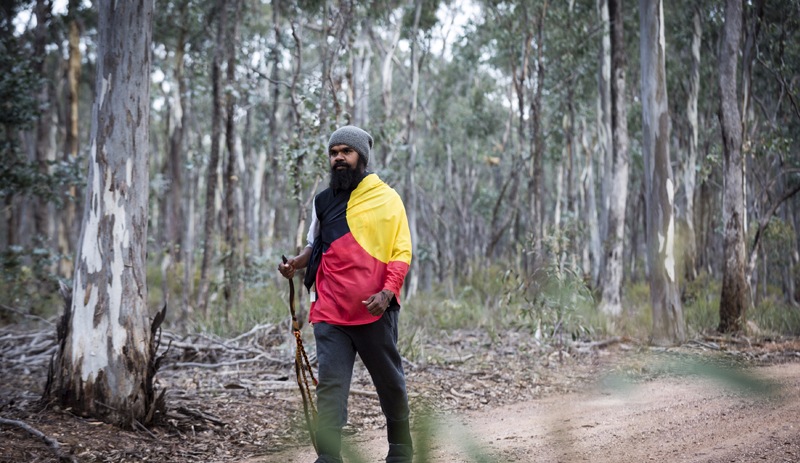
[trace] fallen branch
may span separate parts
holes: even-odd
[[[250,336],[263,329],[266,329],[270,331],[275,328],[274,324],[268,323],[270,324],[261,324],[257,325],[250,330],[230,340],[232,342],[237,342],[244,338]]]
[[[178,362],[171,365],[177,368],[187,368],[191,367],[215,369],[216,368],[231,366],[235,366],[248,363],[258,362],[264,359],[275,362],[282,363],[286,363],[278,359],[272,358],[263,353],[254,358],[243,359],[212,364],[199,362]]]
[[[17,420],[8,419],[0,417],[0,424],[3,424],[19,428],[40,439],[49,447],[50,447],[57,456],[60,462],[66,462],[77,463],[74,457],[68,455],[63,452],[59,444],[56,440],[49,437],[42,432],[24,422]]]
[[[218,418],[214,416],[196,409],[191,409],[182,406],[176,409],[176,411],[186,416],[192,417],[206,421],[221,427],[225,427],[226,423],[222,421]]]

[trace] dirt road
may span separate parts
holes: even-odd
[[[433,421],[430,431],[417,434],[417,451],[421,461],[450,463],[495,462],[715,462],[800,462],[800,363],[790,363],[752,369],[752,375],[780,386],[773,397],[736,391],[728,383],[696,376],[664,377],[634,385],[615,385],[600,383],[580,393],[557,395],[507,406],[442,416]],[[384,433],[380,430],[367,430],[348,439],[360,456],[348,462],[382,462],[386,449]],[[312,447],[299,447],[248,462],[313,462],[315,457]]]
[[[727,463],[732,462],[800,462],[800,339],[758,340],[692,340],[681,346],[662,350],[619,338],[610,342],[576,342],[560,347],[539,343],[524,331],[507,331],[495,337],[479,329],[440,333],[423,344],[406,372],[411,401],[417,463],[592,462],[606,463],[677,462]],[[159,388],[167,391],[168,408],[160,424],[147,430],[126,430],[78,415],[55,404],[42,408],[40,400],[49,358],[25,350],[45,334],[9,331],[0,347],[0,417],[9,420],[0,426],[0,462],[58,461],[56,452],[19,422],[60,443],[61,452],[79,462],[242,463],[311,463],[316,459],[302,425],[302,404],[293,376],[292,357],[282,348],[284,336],[278,329],[264,330],[258,343],[246,340],[220,342],[198,335],[185,339],[177,337],[166,366],[159,373]],[[350,403],[349,447],[362,456],[345,460],[349,463],[381,463],[387,450],[383,417],[368,373],[357,361]],[[262,359],[244,364],[255,350]],[[758,391],[749,394],[732,386]]]

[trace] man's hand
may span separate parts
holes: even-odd
[[[295,274],[296,268],[295,258],[290,258],[292,259],[287,259],[285,263],[283,262],[279,263],[278,269],[282,276],[290,280]]]
[[[371,296],[366,300],[361,302],[366,305],[366,307],[370,314],[374,316],[381,316],[388,307],[394,295],[390,290],[385,289]]]

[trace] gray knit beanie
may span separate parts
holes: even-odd
[[[364,160],[365,164],[369,164],[370,155],[370,151],[373,145],[373,139],[371,135],[365,131],[355,126],[349,125],[337,129],[330,137],[328,145],[329,150],[334,146],[343,144],[355,149]]]

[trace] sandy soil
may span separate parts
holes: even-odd
[[[505,406],[442,416],[434,420],[429,439],[417,435],[418,452],[424,452],[434,462],[613,462],[800,462],[800,363],[790,363],[752,369],[752,379],[767,381],[779,387],[769,395],[738,391],[735,383],[725,379],[697,376],[677,378],[665,377],[639,384],[612,384],[600,382],[583,392],[557,395]],[[348,461],[380,462],[386,450],[384,434],[379,430],[370,430],[351,437],[349,441],[360,457]],[[313,462],[315,453],[311,447],[300,447],[251,462]]]

